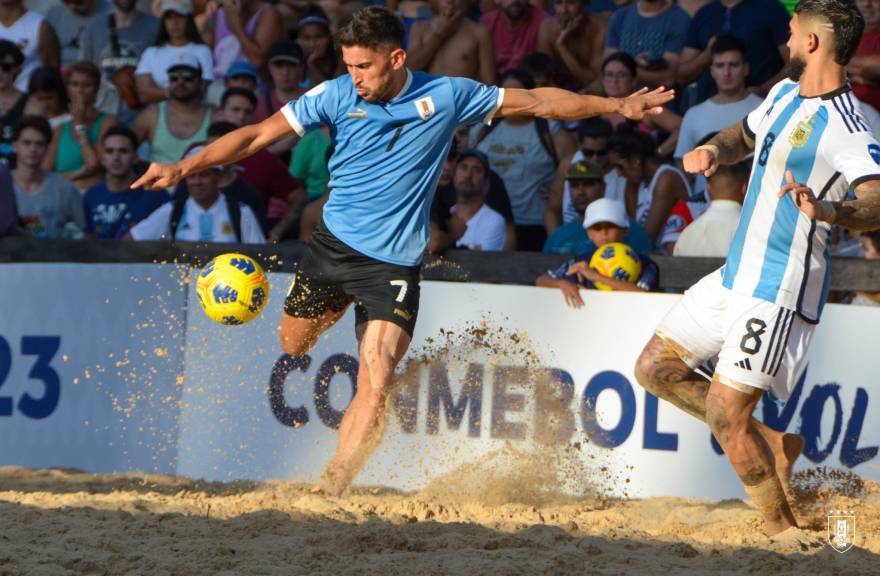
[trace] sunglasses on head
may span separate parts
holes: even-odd
[[[169,81],[171,82],[184,81],[189,82],[194,81],[196,77],[194,73],[188,72],[176,72],[168,75]]]

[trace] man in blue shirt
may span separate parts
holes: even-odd
[[[320,84],[261,123],[243,127],[215,141],[201,153],[171,165],[153,164],[136,185],[169,187],[187,175],[215,165],[235,162],[294,132],[301,135],[322,125],[330,125],[334,152],[329,164],[331,194],[287,297],[279,331],[282,349],[291,356],[305,355],[323,331],[340,319],[351,303],[356,303],[356,333],[359,340],[360,362],[356,394],[341,423],[339,446],[323,477],[324,490],[338,495],[348,486],[368,454],[379,425],[394,370],[409,346],[418,311],[420,262],[427,242],[430,206],[438,178],[456,127],[501,116],[525,115],[564,120],[614,112],[636,119],[658,112],[674,95],[670,90],[641,91],[622,100],[580,95],[553,88],[504,90],[461,78],[437,77],[407,70],[403,22],[384,8],[373,6],[358,10],[336,33],[348,74]]]
[[[169,201],[170,197],[165,190],[149,190],[131,187],[136,175],[135,169],[138,162],[137,149],[138,145],[136,137],[130,129],[120,126],[116,126],[109,129],[101,141],[100,160],[106,176],[98,183],[87,190],[83,198],[86,226],[86,233],[89,238],[106,239],[123,239],[131,228],[163,204]]]

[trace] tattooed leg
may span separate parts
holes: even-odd
[[[636,364],[635,375],[639,383],[647,390],[659,398],[666,400],[692,416],[706,422],[706,402],[710,383],[696,373],[681,359],[690,357],[691,353],[670,339],[661,337],[655,334],[647,344]],[[773,456],[773,464],[787,498],[793,502],[790,486],[793,464],[803,451],[804,441],[800,435],[777,432],[751,417],[751,426],[763,437]]]
[[[766,535],[771,536],[797,525],[774,467],[774,456],[766,441],[753,422],[751,415],[762,393],[759,389],[748,393],[735,389],[717,376],[710,385],[706,400],[706,420],[716,439],[723,448],[728,458],[741,480],[747,492],[764,517]]]

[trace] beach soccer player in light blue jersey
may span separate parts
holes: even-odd
[[[638,380],[648,391],[707,423],[763,518],[766,536],[794,544],[812,538],[799,530],[791,508],[789,484],[794,463],[805,447],[803,437],[773,430],[752,417],[756,404],[767,390],[783,401],[792,392],[828,294],[830,272],[828,246],[832,224],[861,231],[880,229],[880,147],[846,81],[846,67],[858,46],[865,23],[854,0],[800,0],[791,21],[789,78],[773,86],[764,102],[744,118],[683,157],[685,170],[710,177],[719,164],[735,164],[753,151],[752,172],[739,224],[724,266],[690,288],[658,326],[638,360],[635,371]],[[710,383],[699,377],[693,370],[717,355]],[[855,200],[846,199],[849,189],[855,190]]]
[[[282,349],[292,357],[306,354],[322,332],[339,320],[354,302],[360,361],[356,393],[339,426],[339,444],[321,483],[331,495],[343,492],[364,462],[379,430],[386,397],[396,366],[409,346],[418,313],[420,263],[428,238],[429,210],[440,171],[457,125],[487,122],[498,116],[532,116],[569,121],[613,112],[635,120],[658,113],[675,96],[669,89],[643,90],[621,99],[581,95],[558,89],[504,90],[461,78],[439,77],[407,70],[403,22],[383,7],[368,7],[360,10],[338,29],[336,39],[349,74],[320,84],[258,125],[244,126],[207,146],[201,153],[171,165],[153,164],[135,186],[169,188],[188,175],[219,164],[235,163],[293,132],[301,135],[321,125],[329,126],[334,152],[329,164],[331,193],[322,217],[287,296],[279,331]]]

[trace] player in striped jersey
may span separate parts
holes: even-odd
[[[865,23],[853,0],[801,0],[791,21],[789,80],[778,83],[755,111],[684,157],[685,170],[710,176],[720,164],[737,163],[754,150],[752,172],[739,226],[724,266],[692,287],[661,322],[636,364],[636,376],[643,387],[707,423],[764,518],[766,535],[782,539],[801,538],[787,497],[793,463],[803,449],[803,438],[771,430],[751,416],[759,399],[768,389],[779,399],[787,398],[820,317],[829,286],[828,236],[832,223],[856,230],[880,229],[880,146],[872,135],[846,80],[845,68],[859,43]],[[711,383],[702,380],[693,370],[718,355]],[[850,188],[855,190],[856,200],[844,200]]]

